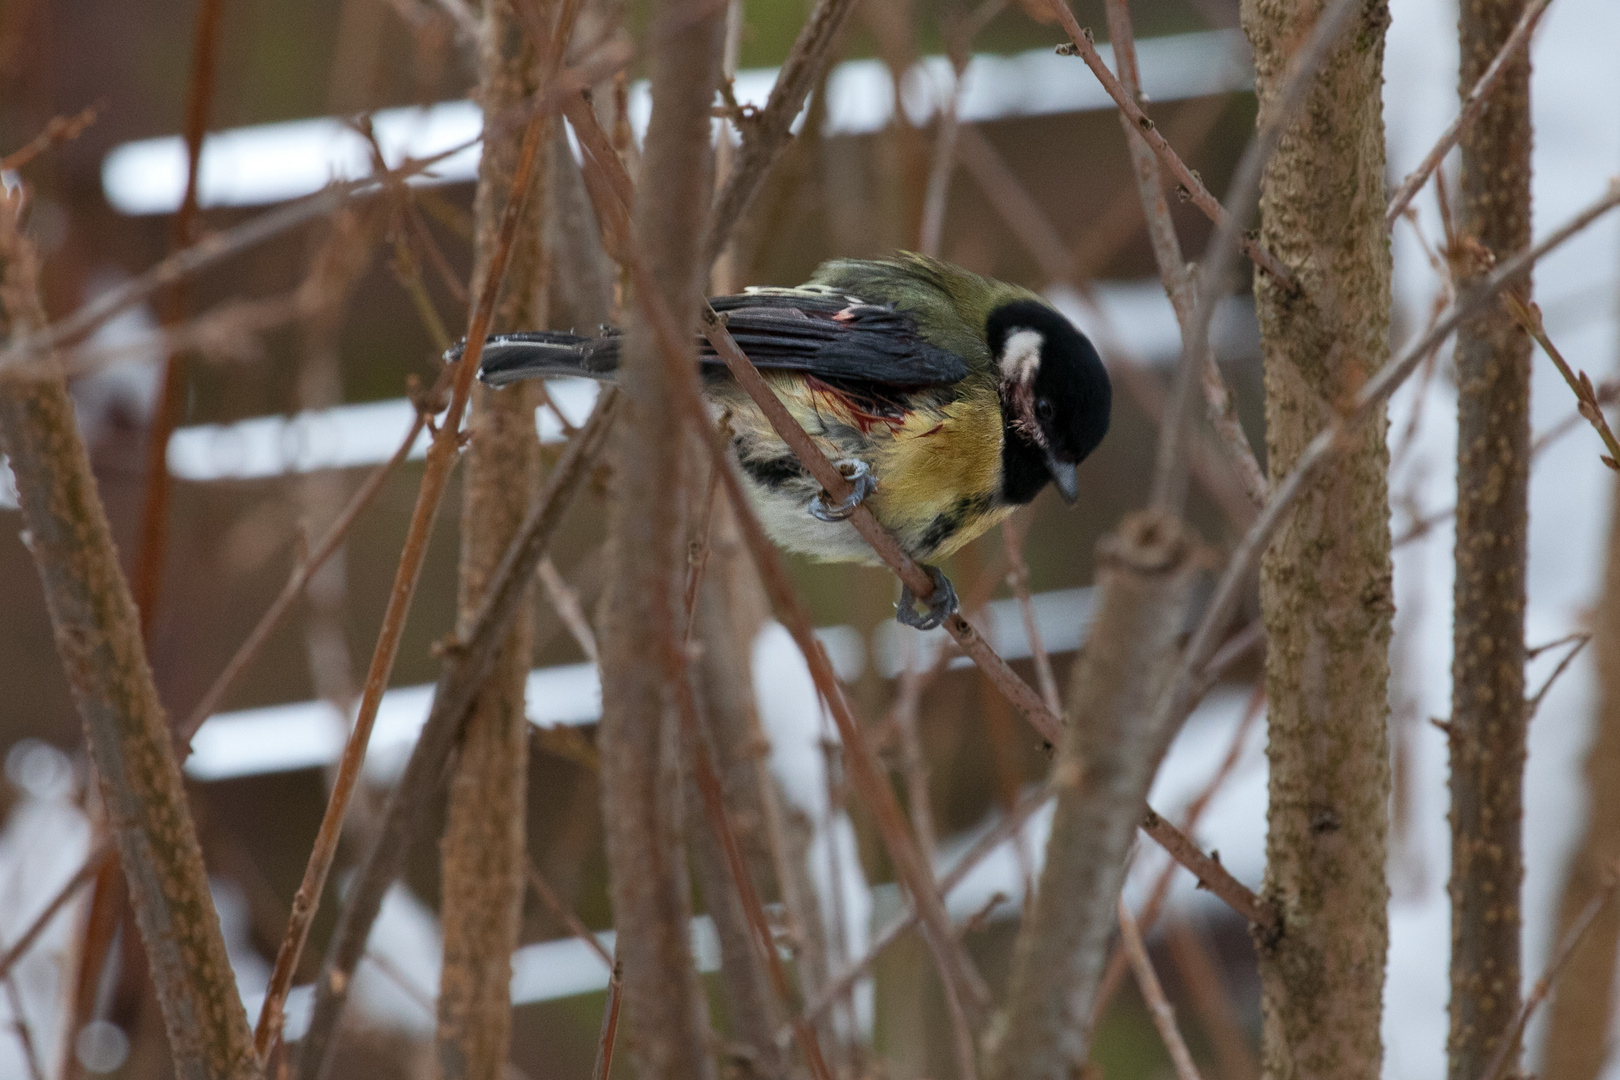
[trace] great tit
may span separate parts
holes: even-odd
[[[794,416],[855,487],[851,500],[835,507],[704,340],[699,342],[705,394],[717,414],[728,415],[734,458],[761,521],[778,546],[826,561],[878,562],[874,553],[846,519],[862,500],[912,557],[924,563],[950,555],[1030,501],[1052,480],[1070,505],[1078,498],[1076,466],[1100,443],[1110,424],[1111,384],[1097,352],[1085,335],[1035,293],[921,255],[905,253],[883,260],[829,260],[798,288],[758,288],[710,300],[741,347]],[[620,333],[605,326],[597,337],[555,332],[517,333],[488,338],[478,377],[493,388],[538,376],[581,376],[611,381],[619,361]],[[926,609],[919,612],[909,591],[902,591],[899,621],[924,629],[939,625],[957,606],[953,589],[937,568],[927,567],[937,586]]]

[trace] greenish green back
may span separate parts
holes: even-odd
[[[976,373],[990,373],[992,364],[985,338],[985,325],[991,311],[1007,301],[1022,299],[1044,300],[1027,289],[990,279],[916,253],[902,252],[892,258],[879,260],[831,260],[820,265],[811,281],[845,291],[867,302],[888,304],[915,317],[921,335],[932,344],[960,355]]]

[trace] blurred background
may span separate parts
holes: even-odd
[[[976,9],[949,0],[865,0],[851,20],[834,67],[742,229],[729,271],[733,284],[797,284],[823,259],[920,247],[942,110],[954,108],[961,126],[937,238],[943,258],[1042,290],[1094,337],[1116,376],[1113,433],[1083,468],[1076,510],[1047,494],[1017,518],[1035,625],[1062,687],[1088,621],[1095,541],[1145,499],[1158,410],[1180,339],[1156,276],[1117,114],[1080,62],[1053,55],[1059,35],[1034,0]],[[406,280],[417,257],[429,302],[453,337],[465,326],[475,150],[442,161],[404,244],[363,224],[317,221],[214,267],[189,285],[189,311],[240,306],[187,362],[169,454],[170,536],[149,638],[155,678],[171,715],[188,715],[284,583],[316,529],[394,449],[409,427],[408,380],[436,374],[438,348]],[[452,147],[478,131],[466,10],[459,0],[226,0],[199,195],[201,233],[218,231],[372,166],[350,119],[367,114],[387,164]],[[198,737],[189,787],[244,999],[257,1009],[378,625],[420,473],[419,457],[397,471]],[[0,10],[0,153],[25,145],[55,116],[96,108],[93,124],[26,166],[52,318],[59,318],[164,257],[186,178],[181,131],[195,13],[189,3],[12,0]],[[1386,1075],[1434,1076],[1444,1061],[1447,929],[1444,737],[1428,723],[1448,712],[1455,393],[1445,351],[1390,407],[1398,614],[1391,699],[1396,751]],[[895,627],[888,572],[793,562],[798,583],[898,780],[909,753],[920,754],[939,859],[946,866],[1046,772],[1040,744],[973,669],[951,664],[916,697],[915,743],[891,710],[940,643]],[[13,940],[84,859],[98,812],[43,599],[0,468],[0,945]],[[46,1075],[168,1076],[164,1035],[132,928],[121,927],[85,985],[83,902],[69,906],[13,974],[0,1014],[28,1034]],[[591,929],[610,926],[592,741],[600,694],[587,656],[544,597],[528,707],[534,723],[528,827],[535,865]],[[1538,233],[1593,197],[1620,163],[1620,10],[1605,0],[1556,0],[1533,45]],[[1235,0],[1135,0],[1132,7],[1150,115],[1213,192],[1221,194],[1253,127],[1255,104]],[[1533,418],[1550,440],[1533,467],[1530,644],[1585,630],[1602,584],[1612,485],[1557,373],[1538,355]],[[845,815],[835,741],[819,715],[774,689],[809,686],[791,645],[766,637],[755,654],[772,766],[822,844],[846,955],[855,956],[902,903],[863,814]],[[424,838],[374,932],[343,1065],[354,1078],[422,1075],[438,978],[437,845]],[[1264,873],[1264,726],[1252,656],[1187,724],[1153,797],[1167,815],[1208,794],[1194,833],[1251,887]],[[1245,926],[1181,875],[1152,948],[1200,1063],[1223,1080],[1257,1077],[1258,989]],[[140,532],[147,437],[160,393],[159,310],[143,306],[109,321],[81,351],[73,393],[115,534],[131,566]],[[1582,769],[1597,706],[1585,655],[1552,688],[1533,724],[1528,792],[1525,970],[1544,962],[1570,852],[1586,825]],[[586,1075],[595,1049],[607,972],[549,907],[531,896],[514,971],[514,1069],[531,1077]],[[362,838],[420,725],[456,607],[457,513],[441,516],[349,827]],[[1456,6],[1447,0],[1392,0],[1385,94],[1391,185],[1412,169],[1456,110]],[[954,1075],[944,1006],[921,942],[906,939],[886,953],[844,1017],[870,1046],[867,1072],[898,1079]],[[1616,369],[1617,231],[1603,221],[1538,267],[1536,289],[1551,335],[1575,367],[1606,381]],[[1004,977],[1019,906],[1045,838],[1040,814],[948,897],[991,984]],[[1033,684],[1031,628],[1011,594],[1005,537],[994,531],[945,567],[964,595],[985,597],[991,639]],[[1426,318],[1444,288],[1430,256],[1443,233],[1431,188],[1396,230],[1396,345]],[[761,103],[809,7],[798,0],[743,0],[735,87],[739,101]],[[1128,979],[1104,1014],[1093,1058],[1108,1077],[1170,1076],[1170,1064]],[[1217,317],[1217,352],[1256,450],[1263,450],[1262,389],[1252,305],[1240,295]],[[1193,522],[1215,552],[1231,546],[1245,521],[1242,491],[1209,440],[1195,484]],[[603,517],[599,486],[581,501],[551,552],[560,575],[593,601]],[[348,297],[325,319],[274,311],[319,265],[342,274]],[[341,855],[299,982],[312,976],[357,839]],[[1188,203],[1171,201],[1183,248],[1195,258],[1210,227]],[[1127,896],[1140,903],[1165,866],[1158,851],[1138,851]],[[25,1045],[0,1029],[0,1076],[27,1076]],[[554,398],[570,420],[584,417],[593,388],[560,384]],[[645,125],[645,90],[631,66],[626,119]],[[1101,0],[1079,0],[1076,15],[1106,40]],[[1538,687],[1563,654],[1551,649],[1531,669]],[[969,61],[958,89],[947,53]],[[553,310],[572,311],[561,280]]]

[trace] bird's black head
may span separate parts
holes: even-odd
[[[1078,494],[1075,466],[1093,451],[1108,431],[1111,409],[1111,384],[1100,358],[1090,341],[1061,314],[1040,301],[1029,299],[1004,303],[989,313],[985,336],[1001,378],[1000,391],[1006,426],[1004,445],[1004,497],[1015,504],[1031,501],[1048,479],[1054,480],[1066,501],[1073,503]]]

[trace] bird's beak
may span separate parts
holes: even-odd
[[[1067,504],[1072,505],[1076,502],[1079,493],[1077,473],[1077,466],[1073,463],[1059,461],[1049,453],[1047,462],[1049,470],[1062,497]]]

